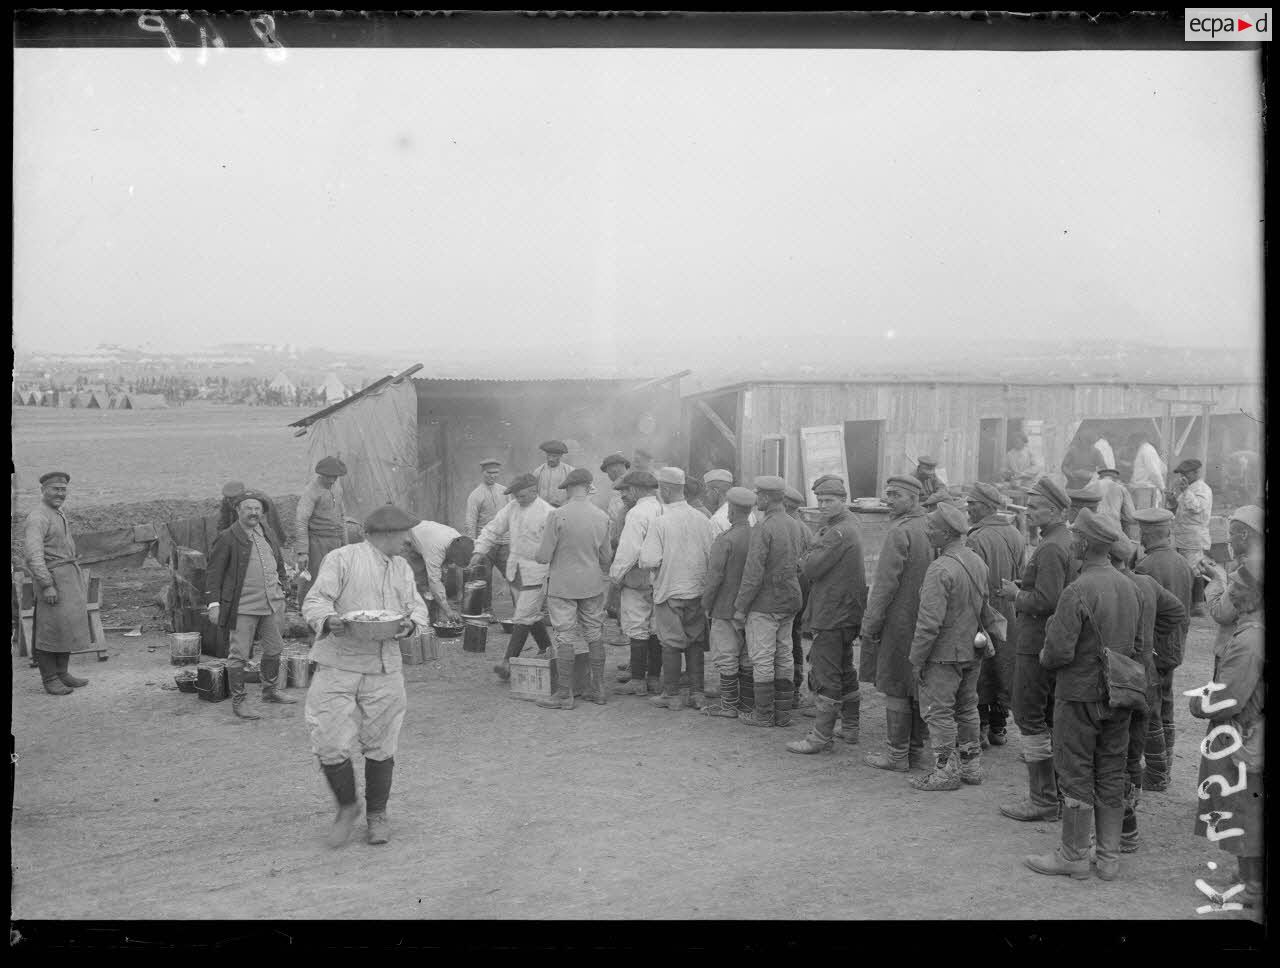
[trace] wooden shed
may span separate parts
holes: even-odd
[[[1201,458],[1211,487],[1227,454],[1244,449],[1261,450],[1261,385],[1244,382],[1191,385],[1140,383],[1025,383],[869,379],[844,382],[771,381],[744,382],[686,396],[684,403],[684,436],[689,442],[688,469],[695,474],[723,466],[744,482],[762,473],[778,474],[803,491],[818,473],[845,464],[852,498],[879,494],[887,475],[910,472],[922,453],[937,458],[940,476],[951,484],[996,479],[1013,433],[1023,430],[1044,459],[1047,472],[1062,481],[1060,466],[1077,433],[1092,427],[1112,429],[1120,468],[1133,458],[1123,444],[1137,429],[1146,430],[1170,467],[1187,455]]]

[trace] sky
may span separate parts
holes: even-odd
[[[1124,338],[1170,345],[1258,347],[1262,322],[1262,141],[1259,61],[1256,52],[1107,51],[294,49],[279,63],[257,49],[211,50],[202,65],[191,48],[175,64],[164,50],[14,50],[14,337],[17,350],[85,351],[105,341],[182,350],[240,339],[319,346],[473,364],[479,377],[530,364],[552,371],[613,362],[664,373],[706,359],[787,364],[877,350],[1022,337]]]

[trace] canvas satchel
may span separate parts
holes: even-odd
[[[1086,605],[1086,613],[1094,626],[1100,645],[1100,662],[1106,701],[1112,709],[1125,709],[1148,712],[1146,670],[1140,662],[1105,646],[1101,628]]]

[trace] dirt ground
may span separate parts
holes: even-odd
[[[883,703],[871,693],[864,700],[862,744],[811,758],[787,753],[782,746],[805,729],[760,730],[687,712],[671,713],[629,696],[553,712],[510,698],[490,670],[507,640],[494,626],[485,656],[451,648],[446,662],[406,668],[409,700],[390,807],[394,839],[378,848],[357,839],[338,851],[322,846],[332,801],[309,749],[302,705],[261,707],[264,719],[244,724],[233,718],[229,702],[210,704],[175,690],[165,635],[109,636],[109,662],[76,657],[73,668],[93,681],[69,697],[47,696],[26,658],[14,658],[13,723],[18,755],[12,831],[13,919],[427,918],[1182,919],[1209,921],[1250,916],[1228,912],[1197,917],[1196,877],[1226,887],[1231,857],[1192,835],[1198,740],[1205,731],[1178,701],[1179,747],[1172,792],[1147,795],[1140,806],[1142,850],[1123,859],[1121,878],[1110,883],[1038,876],[1021,865],[1024,854],[1052,850],[1060,825],[1018,823],[1001,817],[996,804],[1021,793],[1026,781],[1014,728],[1009,745],[984,753],[985,783],[950,793],[919,794],[899,775],[871,769],[861,757],[884,741]],[[1197,619],[1177,688],[1205,683],[1210,672],[1212,631]],[[611,672],[626,650],[611,648]]]

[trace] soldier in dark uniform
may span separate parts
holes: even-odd
[[[849,745],[858,743],[860,712],[860,692],[852,659],[853,643],[860,629],[866,598],[864,560],[856,525],[846,505],[847,493],[839,478],[824,478],[814,488],[825,522],[800,561],[801,571],[810,584],[805,617],[814,636],[810,656],[809,682],[816,709],[815,723],[804,739],[786,744],[789,751],[808,754],[831,750],[837,714],[843,720],[842,737]]]
[[[1061,487],[1046,476],[1034,485],[1028,500],[1030,523],[1040,529],[1040,541],[1022,574],[1020,586],[1011,581],[1002,581],[1002,596],[1013,601],[1016,611],[1017,637],[1012,698],[1013,715],[1023,738],[1023,758],[1028,768],[1029,796],[1020,801],[999,806],[1003,815],[1022,821],[1057,820],[1060,812],[1053,757],[1054,673],[1038,661],[1047,623],[1056,608],[1063,590],[1079,569],[1070,552],[1071,537],[1064,520],[1071,501]]]
[[[1083,562],[1078,577],[1065,588],[1046,626],[1040,661],[1045,668],[1057,671],[1053,734],[1054,763],[1064,796],[1061,843],[1051,854],[1025,857],[1026,865],[1040,874],[1065,874],[1077,879],[1090,878],[1090,835],[1095,833],[1097,875],[1107,881],[1118,876],[1124,805],[1125,770],[1130,728],[1130,710],[1108,706],[1101,669],[1103,648],[1133,659],[1141,648],[1138,595],[1134,584],[1110,565],[1110,547],[1123,535],[1113,519],[1082,510],[1072,529],[1072,554]]]
[[[793,692],[796,709],[814,709],[814,700],[810,697],[802,703],[801,696],[801,687],[804,680],[805,657],[802,642],[802,632],[803,618],[806,614],[810,591],[810,580],[801,570],[800,581],[802,602],[800,611],[797,615],[792,627],[792,653],[794,666],[793,679]],[[811,547],[815,538],[813,531],[798,510],[806,504],[803,497],[795,487],[787,486],[784,491],[784,508],[788,516],[800,523],[805,551]]]
[[[1067,514],[1066,521],[1068,525],[1072,524],[1081,510],[1086,509],[1096,512],[1101,502],[1101,492],[1091,487],[1076,489],[1070,489],[1065,492],[1070,500],[1070,507]]]
[[[919,482],[921,489],[921,499],[926,499],[938,491],[946,489],[936,475],[937,460],[929,456],[920,456],[917,461],[917,466],[912,476]]]

